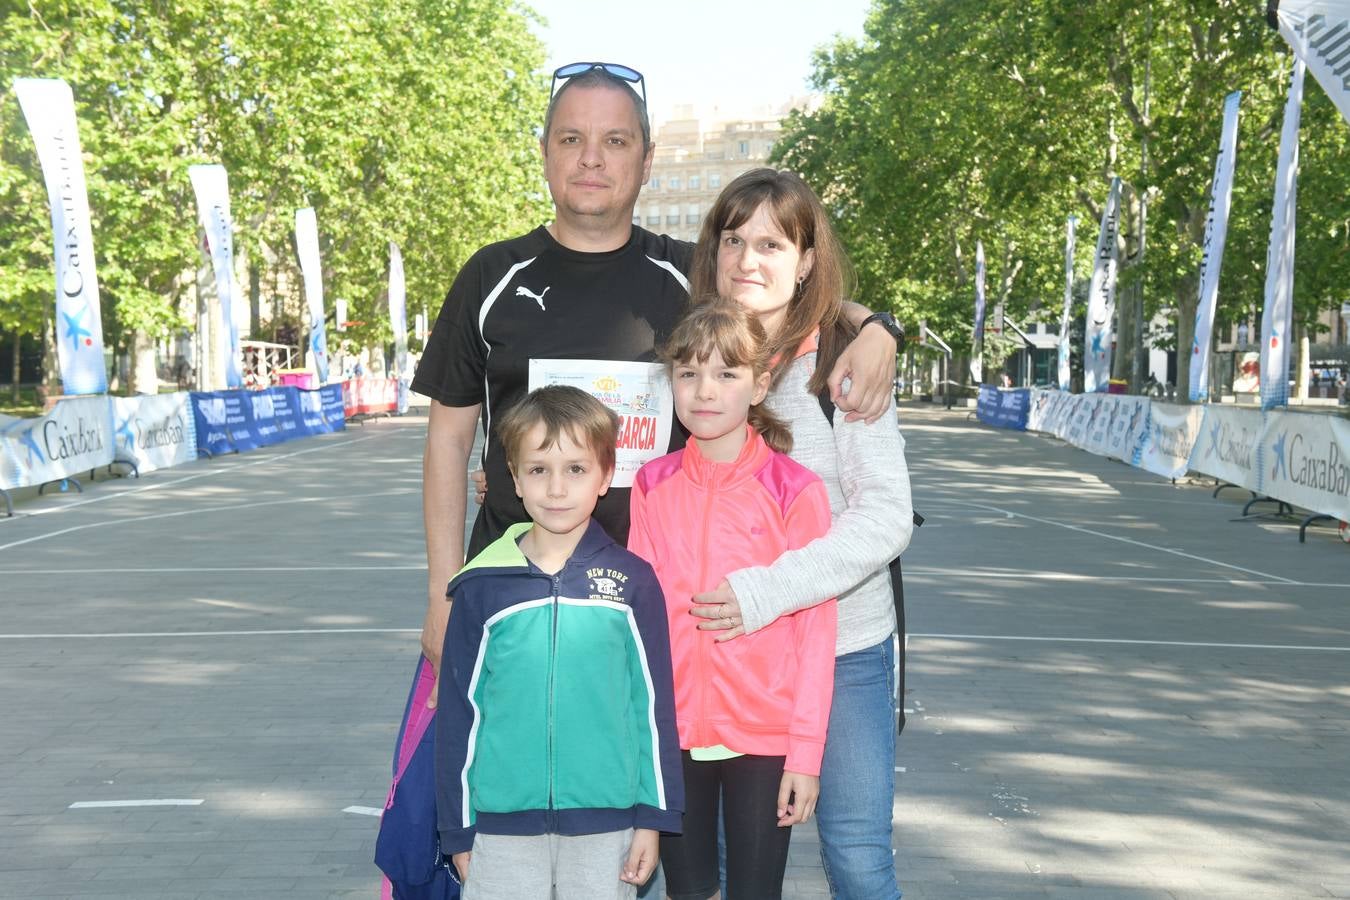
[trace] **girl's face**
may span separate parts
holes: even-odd
[[[720,352],[713,350],[706,362],[700,363],[695,359],[677,363],[672,367],[671,378],[677,416],[697,442],[702,455],[712,461],[727,462],[736,458],[745,442],[745,430],[750,407],[762,401],[768,390],[770,374],[767,370],[757,377],[749,366],[727,366]]]
[[[723,230],[720,235],[717,259],[717,292],[723,296],[734,299],[753,312],[771,337],[776,334],[785,319],[797,285],[810,271],[814,258],[814,248],[803,252],[786,236],[774,220],[766,204],[762,204],[739,228]]]

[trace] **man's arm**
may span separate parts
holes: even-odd
[[[481,405],[453,407],[431,400],[423,463],[423,511],[428,567],[428,604],[421,637],[422,651],[439,673],[440,658],[450,606],[445,594],[449,581],[463,564],[464,529],[467,497],[467,471]],[[434,688],[427,706],[436,706],[437,692]]]
[[[897,344],[894,338],[880,325],[873,324],[862,329],[858,335],[841,354],[830,374],[828,381],[832,399],[836,406],[847,413],[847,422],[862,419],[869,423],[876,421],[885,410],[893,389]],[[867,308],[847,300],[843,305],[843,312],[846,319],[856,327],[861,327],[864,320],[873,314]],[[843,393],[841,385],[845,378],[851,380],[848,393]]]

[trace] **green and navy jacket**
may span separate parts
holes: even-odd
[[[603,833],[634,827],[679,832],[684,803],[680,756],[675,720],[666,608],[659,583],[647,562],[616,544],[593,520],[569,561],[555,576],[530,563],[516,544],[531,523],[513,525],[455,576],[446,592],[453,602],[444,642],[435,738],[437,815],[442,851],[446,856],[471,849],[475,832],[516,835]]]

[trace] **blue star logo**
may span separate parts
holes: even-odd
[[[131,419],[129,417],[119,423],[116,430],[116,436],[120,438],[124,439],[127,450],[133,452],[135,451],[135,435],[131,425]]]
[[[65,312],[61,313],[66,322],[67,332],[66,337],[72,340],[72,350],[78,352],[81,338],[88,338],[87,344],[92,344],[92,334],[89,330],[82,326],[81,322],[88,310],[87,304],[78,314],[74,315]]]
[[[1285,445],[1287,433],[1281,433],[1274,443],[1272,449],[1275,459],[1271,474],[1272,480],[1276,479],[1282,471],[1285,477],[1288,477],[1285,456]]]
[[[37,443],[34,435],[35,427],[30,427],[22,433],[21,443],[27,448],[28,454],[26,462],[30,467],[32,464],[35,455],[39,463],[45,463],[46,459]]]
[[[1221,423],[1215,422],[1210,430],[1210,434],[1211,444],[1208,452],[1206,458],[1217,454],[1220,441]]]
[[[310,347],[312,352],[317,355],[322,354],[322,335],[318,329],[314,329],[311,333],[310,342]]]
[[[1097,332],[1093,337],[1091,343],[1091,349],[1093,353],[1099,355],[1104,354],[1103,342],[1104,332]]]

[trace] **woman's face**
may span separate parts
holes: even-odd
[[[756,315],[769,335],[775,335],[784,321],[798,282],[810,272],[815,250],[809,249],[804,253],[786,237],[771,215],[766,205],[762,205],[736,229],[725,229],[720,233],[717,260],[717,291],[723,296],[736,300]]]

